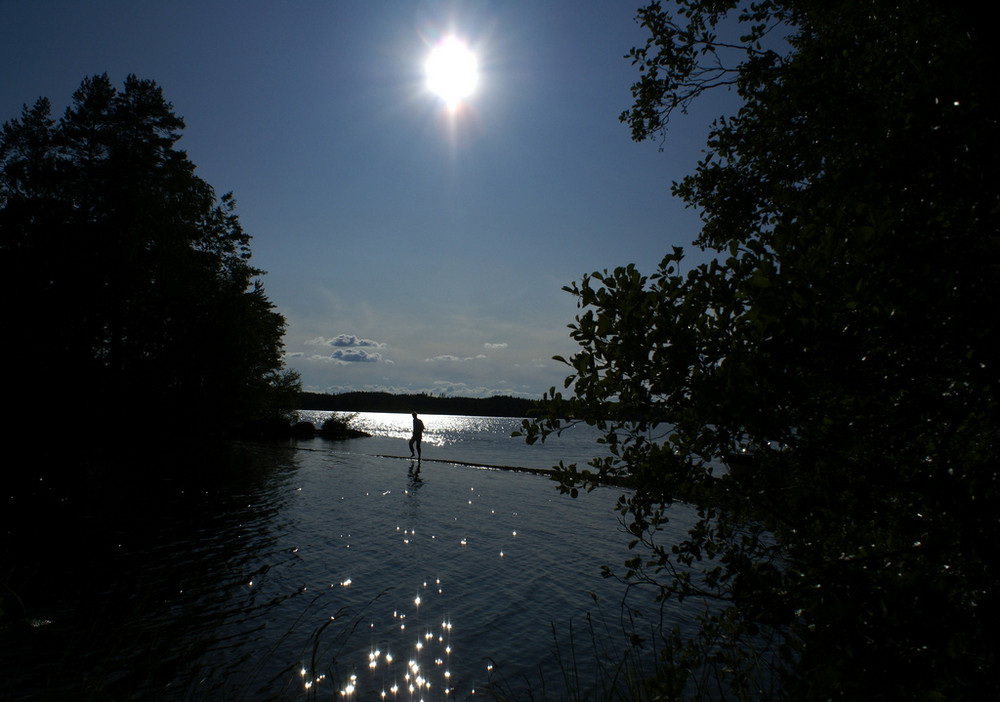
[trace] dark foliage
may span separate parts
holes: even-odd
[[[281,344],[284,322],[264,293],[259,270],[250,265],[250,237],[241,228],[231,193],[218,197],[211,186],[195,175],[195,166],[176,145],[184,125],[155,83],[129,76],[120,91],[103,75],[85,79],[60,120],[52,120],[49,101],[43,98],[3,125],[0,139],[0,294],[10,304],[3,360],[11,378],[6,399],[16,414],[29,423],[40,417],[51,422],[56,411],[66,419],[60,429],[119,431],[208,427],[219,430],[264,412],[266,402],[297,386],[296,378],[282,374]]]
[[[981,16],[963,4],[918,0],[682,1],[667,10],[655,2],[638,14],[651,38],[630,54],[641,77],[633,87],[634,106],[622,115],[636,139],[669,138],[668,123],[704,91],[726,86],[738,91],[744,106],[714,123],[704,160],[672,190],[703,215],[698,245],[715,255],[714,261],[684,271],[681,251],[675,250],[647,277],[633,266],[592,274],[570,287],[582,310],[571,333],[582,349],[569,360],[571,397],[552,390],[546,397],[549,417],[524,425],[529,442],[565,427],[556,417],[579,416],[602,428],[613,457],[585,468],[561,467],[563,490],[592,486],[606,475],[628,475],[637,489],[619,502],[639,550],[622,577],[656,583],[666,598],[703,598],[709,603],[697,633],[669,632],[662,673],[652,685],[668,698],[975,700],[1000,698],[994,625],[998,608],[996,544],[1000,538],[998,375],[1000,332],[994,307],[1000,294],[1000,123],[992,81],[998,56],[985,37]],[[700,518],[682,543],[665,543],[659,535],[677,500],[693,502]]]

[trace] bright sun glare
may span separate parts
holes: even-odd
[[[463,42],[455,37],[450,36],[438,43],[432,51],[426,63],[427,85],[430,90],[441,98],[451,110],[456,109],[463,100],[471,95],[478,81],[478,63],[475,55]]]

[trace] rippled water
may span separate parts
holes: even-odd
[[[630,626],[621,624],[623,588],[599,576],[601,564],[619,565],[628,555],[625,535],[612,508],[620,490],[601,489],[574,499],[559,494],[550,480],[534,474],[477,468],[475,464],[537,467],[585,456],[592,437],[582,436],[536,449],[508,436],[516,420],[427,416],[422,464],[391,456],[408,454],[409,416],[366,414],[352,420],[375,436],[341,443],[315,439],[284,446],[244,446],[231,458],[236,471],[227,480],[206,485],[166,482],[159,488],[170,500],[138,498],[123,486],[121,496],[103,495],[91,512],[74,513],[75,524],[59,524],[62,566],[40,591],[22,592],[24,625],[3,629],[0,691],[8,699],[94,696],[136,699],[325,699],[349,694],[361,699],[464,699],[482,696],[490,684],[556,699],[570,649],[584,689],[604,660],[621,654],[593,649],[618,646]],[[656,620],[651,600],[633,592],[628,601]],[[682,621],[682,611],[666,614]]]

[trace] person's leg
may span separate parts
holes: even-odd
[[[411,458],[414,454],[414,444],[416,440],[415,436],[409,440],[408,445],[411,454]]]
[[[418,459],[421,457],[421,443],[422,441],[419,437],[416,441],[416,447]]]

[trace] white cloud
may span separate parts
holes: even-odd
[[[371,363],[380,362],[384,359],[381,354],[376,352],[370,352],[363,349],[354,348],[350,349],[338,348],[329,356],[335,361],[343,363]]]
[[[487,358],[487,356],[483,354],[479,354],[473,357],[459,357],[454,355],[446,354],[430,358],[426,358],[425,362],[465,362]]]
[[[305,341],[303,345],[312,346],[328,346],[338,348],[384,348],[387,344],[368,339],[363,339],[351,334],[340,334],[331,339],[320,336]]]
[[[496,343],[492,343],[488,342],[484,343],[484,347],[488,349],[504,349],[508,347],[508,343],[504,342]]]
[[[362,339],[352,334],[341,334],[328,342],[330,346],[345,348],[373,347],[378,348],[382,348],[386,344],[368,339]]]

